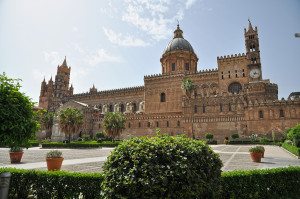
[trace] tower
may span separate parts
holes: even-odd
[[[60,105],[66,101],[70,95],[73,95],[73,88],[72,84],[69,88],[70,75],[71,67],[68,67],[67,63],[66,58],[66,56],[62,64],[63,65],[57,66],[57,73],[55,77],[55,82],[53,82],[52,78],[48,81],[48,85],[45,80],[45,78],[41,84],[41,88],[39,102],[39,106],[45,109],[53,111],[59,107]]]
[[[165,49],[162,56],[160,60],[162,68],[162,74],[168,74],[189,73],[196,73],[197,69],[197,65],[198,59],[191,45],[183,36],[183,32],[180,28],[178,23],[177,28],[174,32],[174,36]]]
[[[260,55],[259,44],[258,31],[256,26],[254,30],[253,28],[250,20],[248,20],[249,22],[248,27],[248,31],[245,27],[244,32],[245,41],[246,53],[247,58],[249,61],[248,68],[250,72],[249,73],[249,77],[250,81],[257,81],[262,80],[262,75],[261,64]]]

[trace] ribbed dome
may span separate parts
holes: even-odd
[[[177,27],[177,28],[174,32],[174,37],[169,43],[165,49],[163,53],[163,54],[174,51],[181,50],[192,52],[194,52],[192,47],[190,43],[186,40],[183,37],[183,32],[180,28],[178,24]]]

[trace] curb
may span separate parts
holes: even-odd
[[[294,157],[298,159],[300,159],[300,156],[298,156],[294,154],[282,147],[279,147]]]

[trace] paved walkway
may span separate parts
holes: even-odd
[[[285,167],[291,165],[300,166],[300,160],[283,149],[276,146],[265,146],[265,158],[263,158],[261,163],[256,163],[252,162],[248,151],[251,146],[239,145],[212,145],[211,147],[215,152],[219,154],[223,164],[222,171],[234,170],[238,169],[240,170],[259,169],[281,167]],[[64,160],[62,170],[65,170],[79,172],[101,172],[103,164],[108,156],[114,148],[103,148],[101,149],[60,149],[63,153]],[[24,150],[24,154],[22,159],[22,163],[18,164],[10,164],[9,156],[7,148],[0,148],[0,167],[11,167],[27,169],[46,170],[45,154],[51,149],[41,149],[37,147]]]

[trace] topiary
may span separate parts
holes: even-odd
[[[102,184],[102,194],[103,198],[213,198],[217,197],[220,187],[220,179],[222,163],[218,155],[213,152],[210,148],[201,141],[195,140],[181,136],[175,137],[164,135],[153,137],[144,137],[134,138],[125,141],[121,144],[112,152],[104,166],[104,180]]]

